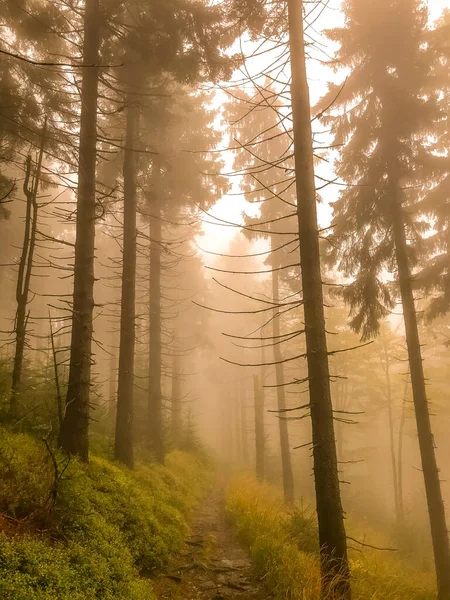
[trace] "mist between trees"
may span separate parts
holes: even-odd
[[[449,67],[450,12],[444,7],[435,21],[421,0],[320,2],[247,0],[154,2],[1,0],[0,84],[1,420],[7,430],[44,437],[48,446],[86,463],[92,453],[104,452],[132,470],[136,460],[163,463],[169,450],[207,448],[225,473],[233,466],[254,470],[258,479],[280,486],[288,511],[301,498],[316,509],[322,597],[350,599],[352,574],[349,546],[363,549],[372,540],[350,540],[346,532],[346,517],[391,536],[397,552],[412,566],[436,575],[438,599],[450,599],[450,556],[448,535],[450,394],[448,385],[450,284]]]

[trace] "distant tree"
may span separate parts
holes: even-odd
[[[293,504],[295,495],[289,438],[288,422],[283,413],[286,409],[285,380],[282,350],[280,296],[280,269],[286,261],[286,252],[292,249],[293,237],[282,233],[294,228],[292,221],[295,216],[293,186],[286,181],[285,171],[275,168],[285,154],[290,143],[279,120],[278,110],[281,106],[276,88],[266,81],[264,88],[259,88],[252,96],[239,91],[229,103],[225,115],[231,126],[231,131],[236,133],[231,144],[235,149],[234,169],[242,174],[243,182],[242,186],[247,200],[260,206],[260,217],[245,217],[246,228],[243,233],[249,238],[264,238],[270,241],[270,252],[265,262],[271,267],[272,300],[274,304],[273,314],[270,319],[273,335],[273,341],[261,341],[261,345],[271,345],[275,367],[278,415],[284,494],[286,504]]]
[[[265,444],[264,421],[264,399],[260,379],[257,375],[253,375],[253,382],[254,411],[255,421],[255,440],[256,462],[256,475],[259,481],[263,481],[265,474]]]
[[[228,185],[225,179],[217,174],[221,168],[221,158],[216,154],[208,154],[208,150],[213,148],[219,139],[219,134],[210,127],[216,113],[205,106],[205,98],[169,80],[161,87],[166,93],[150,105],[142,113],[143,123],[146,133],[143,139],[153,140],[156,153],[144,179],[147,218],[149,222],[150,255],[149,308],[149,391],[148,406],[150,443],[159,462],[164,462],[163,411],[161,387],[162,341],[162,278],[170,276],[170,271],[164,274],[165,262],[173,261],[174,252],[166,229],[174,229],[174,224],[193,220],[200,210],[206,210],[224,191]],[[197,228],[184,228],[183,234],[192,240]],[[166,220],[169,227],[163,227]]]

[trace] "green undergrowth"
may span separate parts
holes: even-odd
[[[45,443],[23,434],[13,434],[0,429],[0,599],[9,600],[150,600],[153,596],[148,576],[165,566],[171,553],[178,549],[186,534],[188,514],[209,482],[210,467],[201,456],[174,451],[168,455],[165,466],[138,464],[134,473],[103,458],[93,457],[87,466],[75,460],[70,461],[46,447]]]
[[[240,475],[233,479],[228,487],[226,508],[227,515],[240,538],[249,549],[256,568],[277,600],[316,600],[320,597],[319,549],[316,520],[312,510],[300,504],[288,510],[283,505],[278,490],[271,486],[259,484],[252,476]],[[420,572],[404,561],[394,551],[383,551],[359,546],[357,551],[350,548],[349,555],[352,577],[352,596],[354,600],[430,600],[435,597],[434,577],[432,572]],[[379,547],[392,547],[386,537],[378,533],[360,529],[358,525],[347,521],[347,534],[357,540]],[[349,540],[349,545],[358,545]]]

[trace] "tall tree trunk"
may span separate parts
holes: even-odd
[[[172,358],[172,383],[171,406],[171,430],[172,442],[175,448],[179,448],[182,440],[182,409],[181,386],[181,356],[175,345],[174,348],[174,354]]]
[[[289,505],[294,503],[295,498],[293,473],[290,448],[288,425],[288,421],[284,412],[286,408],[284,368],[282,361],[282,354],[279,342],[280,330],[280,313],[278,305],[274,310],[273,321],[273,350],[275,366],[277,402],[279,431],[284,495],[284,502]],[[272,271],[272,298],[275,303],[279,304],[279,284],[278,271]],[[272,253],[274,248],[274,239],[271,235],[271,247]]]
[[[430,523],[438,588],[438,600],[450,600],[450,554],[448,533],[444,506],[435,451],[435,446],[432,431],[428,404],[415,305],[413,293],[404,220],[399,199],[396,194],[392,201],[394,241],[405,327],[412,388],[419,444],[428,508]]]
[[[93,318],[94,300],[94,249],[95,235],[97,110],[98,86],[98,68],[94,66],[82,69],[80,132],[76,232],[74,273],[73,309],[68,382],[65,411],[61,435],[61,445],[67,453],[77,455],[84,461],[88,461],[89,447],[89,427]],[[83,63],[87,65],[99,65],[100,30],[100,11],[99,0],[85,0],[83,56]]]
[[[37,228],[38,206],[37,197],[40,180],[47,124],[47,119],[45,118],[36,170],[33,177],[31,173],[32,169],[31,155],[27,157],[25,178],[23,188],[27,200],[26,209],[24,239],[18,273],[16,292],[17,306],[15,324],[15,352],[13,368],[10,404],[10,415],[14,418],[19,417],[19,400],[27,324],[27,309],[32,271]]]
[[[115,438],[114,457],[130,468],[134,469],[133,436],[134,374],[134,366],[136,327],[135,300],[136,280],[136,244],[137,174],[136,155],[133,149],[136,145],[139,125],[139,116],[140,112],[137,99],[129,92],[127,96],[127,113],[125,150],[123,170],[124,191],[123,258],[121,309],[118,384]]]
[[[250,462],[249,456],[248,439],[248,432],[246,396],[245,380],[241,379],[239,386],[239,401],[241,412],[241,428],[242,450],[242,458],[244,466],[248,466]]]
[[[148,405],[149,427],[150,445],[158,462],[164,464],[164,450],[161,383],[161,248],[162,238],[161,215],[161,187],[159,183],[161,176],[161,168],[160,157],[156,156],[154,164],[155,172],[155,193],[150,204],[150,278],[149,301],[150,312],[149,335],[149,382]]]
[[[265,467],[264,462],[265,445],[264,422],[264,407],[262,391],[260,381],[258,376],[254,374],[253,379],[254,403],[255,425],[255,438],[256,460],[256,475],[259,481],[264,481],[264,471]]]
[[[313,454],[323,593],[326,598],[331,586],[341,598],[349,599],[351,594],[346,537],[340,491],[331,397],[320,260],[313,158],[310,101],[306,70],[303,24],[303,0],[288,0],[291,69],[292,77],[291,89],[293,120],[295,171],[297,192],[297,207],[305,323],[313,450]]]

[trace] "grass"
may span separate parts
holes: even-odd
[[[11,600],[151,600],[153,596],[148,575],[164,567],[171,553],[179,547],[188,530],[187,515],[208,482],[209,469],[201,457],[175,451],[168,455],[166,466],[140,464],[133,473],[103,458],[93,458],[88,466],[74,460],[69,463],[62,455],[54,454],[58,468],[56,474],[52,458],[44,443],[24,434],[13,434],[3,429],[0,433],[0,597]]]
[[[277,600],[317,600],[320,596],[320,578],[318,554],[317,526],[311,509],[299,506],[287,511],[277,490],[271,486],[260,484],[251,476],[240,475],[233,479],[227,492],[227,514],[239,536],[249,549],[257,571]],[[434,574],[427,571],[419,571],[393,553],[359,547],[358,551],[350,549],[349,556],[352,575],[352,591],[354,600],[430,600],[435,598]],[[374,532],[362,531],[357,523],[347,522],[348,536],[385,548],[391,545],[384,535]]]

